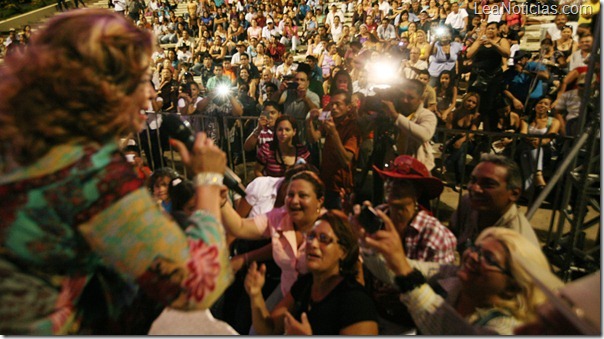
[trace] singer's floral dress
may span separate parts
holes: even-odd
[[[183,309],[209,308],[230,283],[232,278],[222,227],[215,218],[201,211],[195,212],[185,233],[159,209],[115,144],[103,146],[64,145],[56,147],[34,164],[0,177],[0,334],[23,333],[38,335],[49,334],[146,334],[151,323],[165,305]]]

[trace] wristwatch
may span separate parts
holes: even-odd
[[[422,273],[417,269],[414,269],[410,274],[403,276],[395,276],[394,281],[396,285],[401,293],[405,293],[409,292],[418,287],[426,283],[426,280]]]

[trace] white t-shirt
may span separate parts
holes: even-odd
[[[589,57],[589,54],[584,58],[581,53],[581,50],[578,50],[571,54],[571,58],[569,64],[569,70],[571,71],[577,67],[586,66],[585,60]]]
[[[296,63],[292,63],[292,64],[287,71],[285,71],[285,67],[286,67],[285,63],[284,63],[276,67],[275,77],[279,79],[280,79],[285,75],[294,75],[296,71],[298,64]]]
[[[340,17],[340,21],[342,25],[345,21],[344,22],[345,17],[343,13],[339,10],[336,10],[336,13],[330,12],[326,15],[325,24],[326,25],[332,26],[333,24],[334,16],[336,15]]]
[[[581,97],[578,93],[578,89],[573,89],[575,90],[570,90],[563,93],[560,98],[557,102],[556,109],[559,110],[566,111],[565,120],[567,121],[579,117],[579,114],[581,102]]]
[[[388,1],[383,1],[379,3],[379,10],[382,11],[383,15],[388,15],[391,8],[390,3],[389,5]]]
[[[445,25],[449,24],[453,28],[459,30],[465,28],[464,18],[468,17],[468,14],[465,9],[461,8],[460,7],[457,14],[453,12],[449,13],[445,21]]]
[[[341,22],[340,24],[337,28],[335,25],[335,24],[331,26],[330,31],[331,34],[334,42],[338,42],[342,33],[343,25]]]
[[[279,32],[276,25],[273,25],[274,28],[271,30],[268,25],[262,28],[262,38],[269,40],[271,36],[275,36],[279,35]]]
[[[114,9],[116,12],[120,12],[125,11],[127,6],[126,1],[127,0],[113,0]]]
[[[214,318],[209,309],[203,310],[193,310],[185,311],[174,309],[167,307],[153,323],[149,331],[149,335],[229,335],[238,335],[239,333],[231,327],[228,323]]]
[[[186,102],[183,98],[179,98],[177,104],[179,109],[181,109],[185,107],[186,106]],[[195,104],[195,107],[203,98],[201,97],[197,97]]]
[[[273,209],[277,194],[278,187],[283,181],[285,177],[275,177],[261,176],[263,177],[258,177],[248,184],[246,188],[246,200],[252,207],[248,217],[252,217],[267,213]]]
[[[162,117],[161,114],[156,113],[153,109],[152,103],[149,99],[148,105],[148,109],[146,110],[147,116],[147,124],[151,130],[153,130],[158,129],[161,125],[162,121]],[[159,104],[161,106],[163,102],[163,98],[162,98],[158,95],[155,99]]]

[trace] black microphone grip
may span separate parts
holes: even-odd
[[[167,134],[172,138],[183,142],[190,152],[193,148],[195,137],[193,131],[183,122],[177,114],[164,115],[162,123]],[[243,197],[246,196],[245,188],[241,182],[241,179],[229,168],[227,166],[224,175],[223,184]]]

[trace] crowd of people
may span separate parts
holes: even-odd
[[[516,205],[524,191],[545,187],[556,138],[579,135],[581,97],[599,95],[599,73],[586,83],[599,4],[588,0],[583,6],[591,8],[574,17],[559,13],[537,52],[520,50],[519,43],[531,18],[520,14],[495,14],[504,1],[395,0],[323,2],[319,0],[260,3],[252,1],[183,1],[187,12],[177,17],[178,1],[110,0],[110,9],[80,9],[58,15],[25,39],[10,33],[0,74],[0,195],[14,197],[0,208],[0,301],[0,333],[65,334],[145,333],[165,307],[184,310],[207,309],[242,334],[401,334],[413,329],[420,334],[512,334],[523,325],[545,317],[541,309],[549,295],[534,278],[532,269],[551,271],[533,227]],[[222,185],[226,166],[237,166],[245,158],[256,163],[244,196],[230,192]],[[437,219],[432,201],[440,196],[450,173],[453,189],[467,189],[450,220]],[[171,138],[161,117],[174,113],[197,134],[190,146]],[[176,149],[186,170],[180,173],[170,167],[162,150]],[[443,144],[442,171],[434,154],[434,142]],[[509,133],[485,139],[483,131]],[[467,167],[466,154],[474,161]]]
[[[551,149],[561,149],[562,138],[577,136],[581,95],[569,94],[582,88],[593,43],[592,31],[599,9],[596,2],[585,1],[579,15],[557,14],[538,51],[520,50],[520,42],[533,18],[521,12],[506,13],[503,9],[520,5],[515,1],[377,1],[355,1],[324,3],[320,1],[272,3],[182,1],[186,11],[176,16],[178,1],[137,1],[113,8],[133,20],[140,27],[154,32],[158,46],[153,55],[153,83],[160,96],[147,110],[159,112],[178,112],[192,121],[196,130],[206,131],[223,150],[230,150],[229,166],[256,161],[255,175],[283,175],[285,168],[276,171],[276,166],[291,166],[297,159],[306,157],[322,171],[323,158],[357,157],[384,164],[399,154],[415,155],[431,170],[435,167],[433,143],[442,143],[442,164],[437,172],[456,190],[463,188],[470,170],[465,164],[469,154],[476,164],[482,152],[493,152],[513,157],[521,167],[526,192],[538,192],[546,185],[552,166],[543,166],[559,155]],[[260,117],[266,101],[277,102],[279,112],[298,120],[292,127],[298,137],[289,147],[286,164],[280,154],[285,149],[242,147],[242,142],[258,132],[255,120],[237,120],[239,116]],[[357,132],[348,127],[348,144],[341,138],[345,151],[320,144],[326,134],[309,134],[319,117],[315,110],[335,112],[331,99],[336,90],[347,92],[353,104],[348,113],[359,127]],[[421,92],[423,113],[402,110],[394,100],[393,107],[371,104],[389,97],[399,97],[394,93],[379,93],[386,86],[399,90],[403,80],[420,79],[424,87]],[[331,203],[343,188],[347,196],[355,192],[349,174],[340,173],[344,181],[329,189],[327,207],[340,206]],[[410,123],[398,124],[398,129],[382,131],[383,120],[374,113],[389,113],[396,119],[397,112],[410,117]],[[543,135],[536,138],[485,137],[471,131]],[[142,146],[155,162],[159,156],[154,142],[149,149],[147,140],[158,138],[142,136]],[[547,123],[536,122],[539,110],[549,112]],[[353,168],[362,169],[363,162],[348,159]],[[392,137],[390,141],[375,136],[378,130]],[[588,86],[592,92],[599,82],[597,75]],[[373,145],[379,152],[369,160]],[[167,139],[162,138],[160,147],[167,148]],[[352,144],[367,145],[363,149]]]

